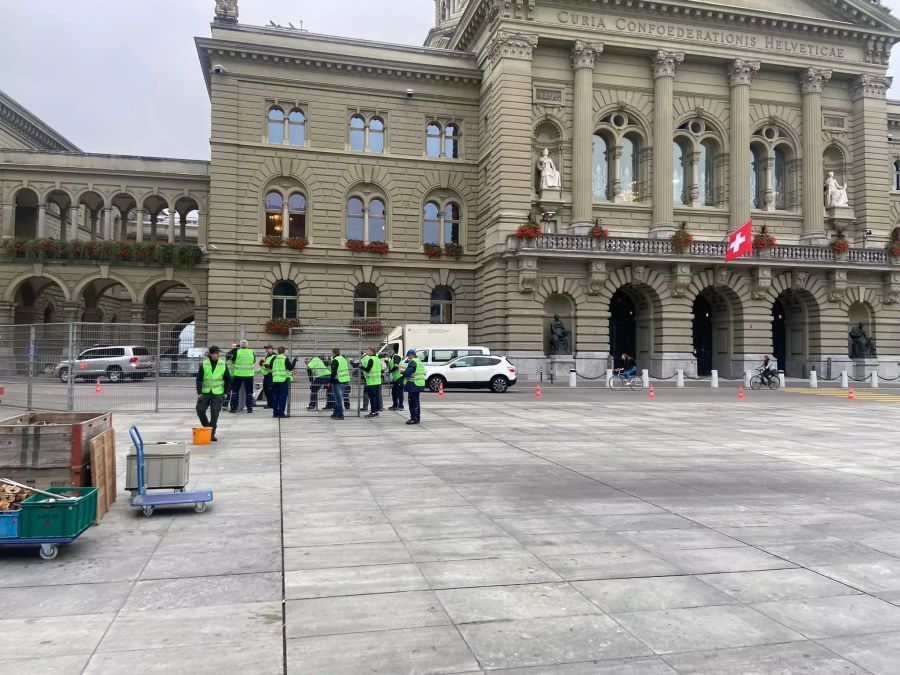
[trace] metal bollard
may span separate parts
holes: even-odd
[[[569,388],[573,388],[577,387],[577,373],[575,369],[570,369],[569,374]]]
[[[840,383],[841,388],[847,389],[849,386],[849,379],[847,371],[841,371],[841,378]]]
[[[871,384],[871,388],[878,388],[879,386],[879,379],[878,375],[876,371],[872,371],[870,379]]]
[[[649,387],[649,372],[647,369],[643,369],[642,372],[642,379],[644,389]]]
[[[818,380],[816,370],[811,370],[809,377],[809,388],[818,388]]]
[[[719,376],[717,370],[711,370],[711,388],[719,388]]]
[[[783,389],[786,387],[786,377],[784,371],[780,371],[779,370],[778,375],[780,386],[780,388]]]
[[[682,369],[676,370],[676,388],[684,388],[685,384],[684,377],[684,372]]]
[[[744,387],[746,388],[750,388],[751,384],[752,375],[752,371],[748,370],[744,370]]]
[[[606,372],[606,386],[609,386],[609,383],[613,376],[613,369],[607,367]]]

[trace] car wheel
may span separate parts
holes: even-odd
[[[112,366],[107,369],[107,378],[110,383],[117,383],[123,380],[123,374],[121,370],[118,366]]]
[[[446,389],[446,382],[443,377],[437,376],[433,376],[427,380],[426,385],[430,391],[434,392],[438,392],[442,384]]]
[[[490,388],[492,392],[497,393],[504,393],[508,390],[509,386],[509,382],[506,377],[500,376],[496,376],[490,380]]]
[[[69,368],[64,368],[60,370],[58,375],[61,382],[67,384],[69,380]]]

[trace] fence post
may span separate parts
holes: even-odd
[[[684,371],[681,369],[676,369],[676,388],[684,388],[685,384],[684,379]]]
[[[841,372],[841,385],[840,383],[841,388],[847,389],[849,386],[849,381],[848,374],[846,370]]]
[[[647,369],[643,369],[642,371],[642,375],[643,387],[648,389],[649,385],[649,372]]]
[[[818,381],[817,374],[815,370],[811,370],[809,377],[809,388],[818,388]]]
[[[577,371],[574,369],[570,369],[569,374],[569,388],[577,388]]]
[[[155,395],[154,402],[154,411],[159,413],[159,397],[160,379],[161,347],[161,342],[162,338],[161,333],[161,324],[157,323],[156,327],[157,331],[156,354],[154,370],[155,370],[154,377],[155,384],[154,391]]]
[[[871,388],[878,388],[879,386],[879,379],[877,371],[873,371],[871,374],[870,378],[871,384]]]
[[[719,388],[719,375],[717,370],[711,370],[711,388]]]
[[[78,324],[74,323],[69,323],[68,358],[68,369],[69,375],[67,385],[67,410],[74,413],[75,405],[74,395],[75,369],[75,353],[76,333]]]
[[[32,411],[33,405],[33,365],[35,358],[34,352],[35,346],[36,332],[35,325],[31,324],[29,332],[29,339],[26,351],[27,385],[27,409]]]
[[[744,370],[744,384],[745,388],[751,388],[752,371],[748,370]]]

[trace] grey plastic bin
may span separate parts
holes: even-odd
[[[183,489],[189,481],[190,450],[186,443],[168,442],[170,443],[145,443],[145,472],[146,488],[151,489]],[[137,477],[136,456],[133,451],[126,457],[126,490],[137,491]]]

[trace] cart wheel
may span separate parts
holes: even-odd
[[[142,508],[142,512],[144,516],[148,516],[148,517],[152,515],[155,509],[151,506],[143,506]]]
[[[201,513],[206,511],[207,507],[207,503],[205,502],[198,502],[196,503],[195,504],[195,510],[197,513]]]
[[[184,488],[183,487],[181,488],[176,488],[175,487],[174,492],[178,493],[182,493],[184,492]]]
[[[58,554],[58,546],[54,544],[41,544],[39,551],[39,557],[44,560],[52,560],[56,558]]]

